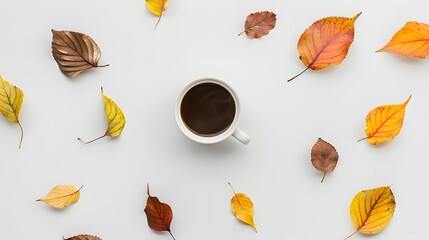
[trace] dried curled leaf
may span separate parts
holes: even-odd
[[[84,71],[88,69],[109,66],[107,65],[99,66],[98,62],[101,55],[101,50],[91,37],[83,33],[68,31],[59,31],[51,30],[53,35],[52,48],[52,54],[62,73],[67,76],[72,78]]]
[[[424,58],[429,55],[429,25],[414,21],[405,23],[407,24],[397,32],[396,32],[387,45],[375,52],[390,51],[404,56],[411,57],[415,57]]]
[[[357,141],[360,141],[366,139],[372,144],[375,145],[379,143],[391,140],[399,134],[402,127],[405,114],[406,107],[411,98],[411,95],[405,102],[401,104],[391,105],[385,105],[375,108],[369,112],[366,118],[366,122],[367,126],[365,133],[367,137],[361,139]]]
[[[104,93],[103,88],[101,88],[104,104],[104,109],[106,116],[108,124],[107,130],[106,130],[105,134],[99,137],[88,142],[84,142],[79,138],[77,139],[87,144],[107,136],[112,137],[117,137],[120,135],[124,128],[126,121],[125,117],[120,107],[111,99],[104,95]]]
[[[259,38],[268,34],[270,30],[271,30],[275,27],[277,18],[276,19],[276,15],[272,12],[266,11],[262,12],[258,12],[250,14],[247,18],[244,27],[245,30],[241,33],[240,32],[239,36],[243,33],[245,32],[248,37],[251,38]]]
[[[80,190],[83,186],[82,187],[78,189],[75,187],[71,185],[59,185],[55,187],[43,198],[41,199],[36,200],[38,201],[42,201],[55,208],[62,209],[71,205],[75,203],[79,200],[80,196]]]
[[[98,237],[93,235],[79,235],[75,236],[65,239],[66,240],[100,240],[102,239]]]
[[[146,205],[144,211],[147,217],[148,224],[150,228],[156,231],[165,231],[169,232],[173,239],[175,239],[171,232],[170,225],[172,221],[173,215],[172,209],[168,204],[160,202],[158,198],[150,195],[149,186],[147,186],[147,193],[148,197]]]
[[[350,207],[350,215],[353,225],[357,231],[345,239],[349,238],[358,232],[365,234],[376,234],[380,232],[386,228],[390,221],[393,216],[395,209],[396,205],[395,198],[390,188],[391,187],[381,187],[376,189],[366,190],[362,191],[355,196],[352,201]]]
[[[233,190],[234,194],[234,195],[231,199],[231,209],[237,219],[251,226],[256,232],[257,230],[254,221],[254,208],[252,200],[246,194],[242,193],[236,193],[231,184],[229,182],[229,184]]]
[[[339,156],[335,148],[329,143],[320,138],[319,137],[316,143],[313,147],[311,151],[311,161],[313,165],[316,169],[324,174],[322,179],[321,182],[323,182],[325,177],[327,173],[331,173],[335,168],[337,164]]]
[[[23,129],[19,121],[19,115],[23,101],[24,95],[23,91],[17,87],[11,84],[0,76],[0,111],[5,118],[12,123],[17,123],[20,128],[21,132],[21,136],[19,146],[21,148],[23,137]]]
[[[160,21],[163,13],[166,9],[166,3],[169,1],[167,0],[146,0],[146,5],[149,11],[156,16],[159,16],[158,21],[155,26],[155,28],[156,28]]]
[[[304,32],[301,36],[298,42],[297,48],[300,55],[300,59],[307,68],[297,75],[287,81],[291,81],[309,69],[316,70],[320,70],[335,64],[339,64],[344,60],[347,55],[349,48],[354,40],[354,24],[356,20],[362,13],[359,13],[352,18],[340,17],[332,17],[324,18],[315,22],[307,29]]]

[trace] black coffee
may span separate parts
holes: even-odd
[[[220,134],[230,126],[234,120],[236,108],[234,99],[228,90],[219,85],[212,83],[202,83],[191,88],[185,95],[182,100],[180,110],[181,116],[188,129],[196,134],[204,136],[212,136]]]

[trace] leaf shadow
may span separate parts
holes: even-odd
[[[390,52],[386,52],[383,54],[389,54],[387,55],[392,56],[391,58],[395,61],[396,61],[400,64],[405,64],[413,67],[417,65],[427,64],[426,62],[425,64],[425,59],[423,59],[416,57],[408,57],[397,54]],[[378,54],[382,54],[384,53],[380,53]]]
[[[209,161],[212,161],[214,156],[216,161],[223,160],[230,160],[230,156],[237,152],[242,151],[243,147],[247,147],[242,144],[237,140],[233,139],[233,137],[231,137],[219,143],[211,144],[203,144],[192,141],[186,145],[187,151],[191,152],[197,156],[205,156],[200,159]]]

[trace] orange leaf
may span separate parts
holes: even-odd
[[[345,58],[348,52],[348,50],[354,39],[354,23],[361,13],[359,13],[352,18],[340,17],[332,17],[324,18],[315,22],[307,29],[304,32],[301,36],[298,42],[297,48],[300,55],[300,59],[307,68],[294,77],[288,80],[288,82],[294,79],[309,69],[318,70],[325,68],[333,64],[340,64]]]
[[[398,135],[402,127],[405,114],[405,110],[407,105],[411,98],[411,95],[405,102],[401,104],[391,105],[385,105],[375,108],[369,112],[366,118],[366,122],[367,126],[365,133],[367,137],[366,137],[357,141],[367,139],[370,143],[375,145],[382,142],[391,140]]]
[[[389,51],[409,57],[415,57],[424,58],[429,55],[429,25],[421,23],[414,21],[410,21],[412,22],[407,22],[405,26],[400,29],[392,38],[388,44],[381,49],[375,52]]]

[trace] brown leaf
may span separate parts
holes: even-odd
[[[85,34],[77,32],[67,31],[59,31],[51,30],[53,35],[52,48],[52,53],[54,58],[63,74],[72,78],[84,71],[88,69],[109,66],[107,65],[99,66],[98,62],[101,55],[101,50],[92,38]]]
[[[268,34],[270,30],[271,30],[275,27],[277,18],[276,19],[276,15],[272,12],[265,11],[263,12],[258,12],[250,14],[247,18],[244,26],[245,30],[241,33],[238,35],[241,35],[244,31],[248,37],[251,38],[259,38]]]
[[[323,177],[321,181],[322,183],[324,179],[326,174],[327,173],[331,173],[335,168],[339,158],[338,154],[336,150],[332,145],[320,138],[319,138],[315,145],[313,147],[311,151],[311,161],[314,167],[319,171],[324,173]]]
[[[170,225],[173,217],[173,213],[171,208],[168,204],[160,202],[158,198],[151,196],[149,190],[149,186],[147,186],[147,191],[148,197],[146,205],[144,211],[147,217],[148,224],[150,228],[156,231],[168,231],[174,240],[175,239],[171,232]]]
[[[96,236],[90,235],[78,235],[73,237],[71,237],[64,240],[100,240],[102,239]]]

